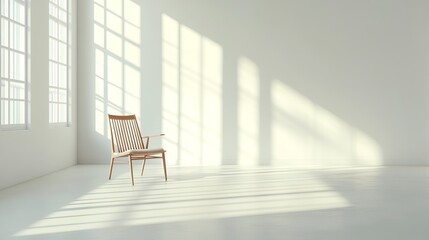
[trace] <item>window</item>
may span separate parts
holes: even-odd
[[[1,33],[0,42],[0,82],[0,128],[5,129],[24,129],[27,127],[28,105],[27,106],[28,98],[27,61],[27,0],[1,0],[0,7],[0,29]]]
[[[70,65],[69,56],[69,5],[68,0],[49,0],[49,7],[49,74],[49,123],[54,124],[63,124],[68,125],[70,121],[69,112],[69,92],[70,88],[69,81],[69,69]]]

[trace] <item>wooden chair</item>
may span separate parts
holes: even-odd
[[[135,160],[142,160],[141,175],[143,175],[144,167],[147,159],[162,158],[164,171],[165,181],[167,181],[167,175],[165,159],[165,150],[161,148],[155,149],[148,149],[150,138],[163,136],[165,134],[146,136],[142,136],[137,120],[135,115],[120,116],[116,115],[112,115],[108,114],[111,137],[111,144],[112,152],[110,165],[109,180],[111,179],[112,171],[115,158],[128,157],[132,184],[134,186],[133,168],[132,161]]]

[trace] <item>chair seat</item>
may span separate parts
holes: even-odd
[[[158,148],[156,149],[134,149],[128,150],[124,152],[118,153],[114,153],[114,157],[118,157],[132,155],[147,155],[156,154],[160,154],[166,151],[162,148]]]

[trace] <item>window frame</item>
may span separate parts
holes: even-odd
[[[48,36],[49,42],[49,52],[48,63],[49,71],[48,94],[50,95],[53,88],[57,94],[56,101],[51,100],[50,96],[48,100],[48,121],[50,126],[58,126],[71,127],[71,51],[71,32],[70,34],[71,26],[71,0],[65,0],[65,9],[60,6],[59,0],[49,0],[49,32]],[[59,48],[60,44],[64,44],[66,50],[65,55],[65,62],[61,62]],[[51,40],[56,45],[56,59],[51,59],[51,53],[53,46],[51,46]],[[51,22],[57,23],[55,31],[57,36],[52,36],[51,31]],[[65,33],[64,40],[61,40],[60,32],[59,30],[61,25],[65,27]],[[60,106],[65,104],[65,116],[61,117]],[[65,76],[65,88],[60,86],[60,78]],[[60,101],[60,91],[65,91],[65,101]],[[56,74],[56,85],[51,83],[55,80],[51,79],[53,69]],[[59,17],[60,11],[65,11],[65,22]],[[60,66],[65,67],[65,71],[64,76],[60,76]],[[55,12],[56,16],[52,15],[51,10],[51,6],[55,7]],[[57,108],[55,112],[51,112],[51,105]],[[65,119],[65,121],[60,121],[60,119]],[[56,65],[55,69],[51,66]],[[51,120],[56,119],[56,122]],[[56,116],[52,115],[55,113]]]
[[[8,30],[7,38],[8,46],[4,46],[0,42],[0,67],[3,63],[2,60],[3,60],[1,52],[7,50],[7,67],[8,76],[4,77],[0,73],[0,91],[3,91],[1,82],[7,82],[8,84],[6,91],[8,92],[7,97],[0,96],[0,130],[25,130],[29,128],[29,93],[30,89],[29,80],[29,36],[30,32],[29,19],[29,0],[3,0],[0,4],[0,32],[3,32],[2,22],[4,18],[7,22],[7,32]],[[15,63],[11,62],[11,53],[16,54],[22,54],[24,58],[24,79],[20,80],[15,78],[11,79],[11,73]],[[13,102],[24,102],[24,123],[11,123],[11,113],[15,108],[11,106]],[[24,28],[24,47],[23,51],[16,47],[17,43],[16,42],[12,43],[11,38],[14,30],[10,26],[17,25]],[[10,93],[11,89],[10,84],[14,82],[20,84],[24,84],[24,99],[16,98],[12,98]],[[23,3],[24,9],[24,24],[18,21],[16,16],[11,16],[12,7],[19,2]],[[8,117],[7,123],[2,123],[2,105],[3,101],[7,102],[8,107],[7,119]],[[7,16],[3,15],[3,4],[7,2]]]

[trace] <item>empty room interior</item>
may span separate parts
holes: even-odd
[[[306,239],[334,240],[428,239],[429,195],[429,1],[423,0],[241,0],[0,0],[0,239],[22,240],[75,239]]]

